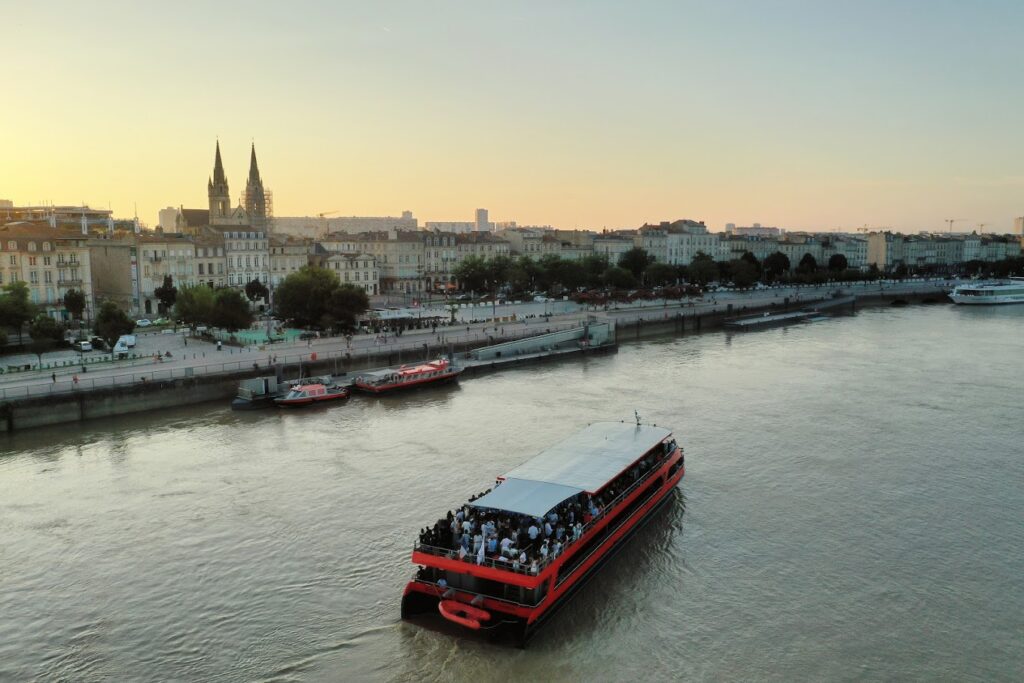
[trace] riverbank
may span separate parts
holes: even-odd
[[[745,296],[724,296],[707,301],[665,302],[660,306],[612,306],[583,316],[577,313],[532,320],[499,320],[457,328],[413,331],[384,343],[351,347],[338,337],[296,347],[256,347],[237,354],[239,359],[202,365],[183,359],[168,363],[159,360],[146,368],[80,377],[77,382],[40,377],[37,381],[0,388],[0,431],[4,432],[175,407],[208,401],[231,400],[240,381],[273,372],[284,378],[328,374],[343,376],[356,371],[423,361],[449,352],[454,354],[583,327],[588,318],[612,326],[614,339],[634,339],[665,334],[686,334],[718,329],[737,316],[798,309],[813,305],[826,307],[844,291],[825,287],[795,292],[752,292]],[[944,283],[927,287],[917,286],[854,292],[854,306],[932,300],[944,295]],[[471,374],[567,356],[566,349],[547,349],[487,363],[475,363]]]

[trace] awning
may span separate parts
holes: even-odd
[[[601,489],[632,463],[656,446],[672,433],[668,429],[652,426],[627,423],[595,423],[578,433],[547,449],[530,460],[507,473],[507,477],[562,485],[593,493]]]
[[[565,500],[581,492],[579,488],[557,484],[512,478],[507,479],[484,496],[470,503],[471,507],[494,509],[536,517],[541,517]]]

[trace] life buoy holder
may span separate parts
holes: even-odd
[[[439,612],[448,620],[474,630],[481,628],[481,621],[486,621],[491,618],[491,614],[485,610],[454,600],[441,600],[438,604]]]

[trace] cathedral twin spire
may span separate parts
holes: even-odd
[[[231,213],[231,203],[228,183],[224,169],[218,140],[216,144],[215,161],[213,175],[208,182],[208,190],[211,223],[216,219],[226,219]],[[246,213],[251,223],[257,223],[265,220],[267,216],[266,195],[259,172],[254,143],[251,148],[250,166],[246,189],[243,199]]]

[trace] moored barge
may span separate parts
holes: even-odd
[[[411,556],[419,571],[405,589],[402,602],[402,618],[433,614],[472,631],[507,632],[521,647],[571,596],[662,504],[672,499],[671,493],[685,473],[684,457],[670,430],[654,426],[625,423],[595,423],[500,477],[494,488],[422,531]]]
[[[446,358],[433,361],[413,366],[402,366],[397,369],[363,373],[354,381],[354,386],[362,391],[377,394],[455,381],[462,372],[464,368],[457,367]]]

